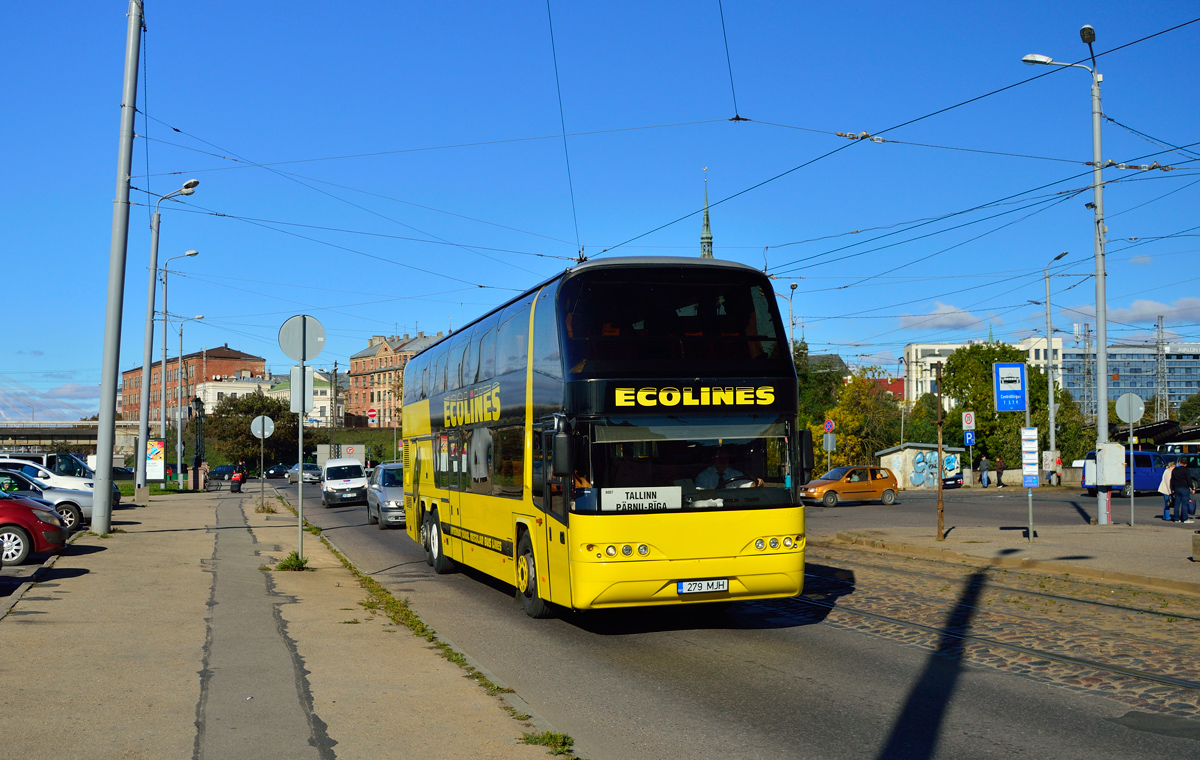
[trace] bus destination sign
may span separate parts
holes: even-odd
[[[600,510],[610,512],[645,512],[681,509],[681,489],[678,485],[669,487],[644,487],[610,488],[602,489]]]

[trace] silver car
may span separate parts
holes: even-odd
[[[286,482],[289,484],[297,483],[302,478],[305,483],[318,483],[321,479],[321,469],[316,463],[305,463],[303,466],[303,472],[302,477],[299,463],[293,466],[286,474]]]
[[[69,531],[77,530],[85,523],[90,523],[92,516],[93,495],[91,491],[52,488],[34,480],[20,472],[0,470],[0,491],[40,501],[55,509],[61,517],[64,527]]]
[[[405,526],[403,472],[402,463],[380,464],[375,468],[368,483],[367,498],[367,524],[377,524],[381,531],[393,525]]]

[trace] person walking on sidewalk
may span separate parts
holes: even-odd
[[[1186,465],[1179,463],[1173,470],[1170,481],[1170,486],[1175,495],[1174,516],[1175,520],[1184,523],[1190,523],[1194,522],[1189,515],[1189,507],[1194,491],[1191,486],[1190,474]]]
[[[1158,488],[1159,493],[1163,495],[1164,500],[1163,515],[1163,522],[1171,521],[1172,492],[1171,481],[1171,477],[1176,466],[1176,462],[1170,462],[1166,468],[1163,475]]]
[[[981,455],[979,463],[979,471],[980,471],[982,487],[986,489],[989,484],[989,470],[990,466],[986,455]]]
[[[1005,468],[1005,463],[1000,457],[996,457],[995,466],[997,482],[997,488],[1004,488],[1003,480],[1003,476]]]

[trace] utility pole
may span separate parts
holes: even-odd
[[[1095,373],[1094,368],[1093,345],[1091,334],[1091,327],[1090,323],[1084,323],[1084,396],[1083,409],[1085,417],[1085,423],[1095,424]]]
[[[97,463],[95,480],[92,530],[101,535],[109,533],[112,503],[112,467],[115,438],[116,406],[120,356],[120,344],[128,237],[129,199],[138,70],[140,55],[140,34],[143,23],[141,0],[128,0],[127,38],[121,107],[116,195],[114,199],[102,365],[102,376],[97,437]]]
[[[336,447],[334,441],[334,434],[337,418],[338,371],[338,366],[335,360],[333,364],[332,383],[332,401],[330,422],[329,447],[331,457],[340,457],[340,452]]]
[[[1044,271],[1045,275],[1045,285],[1046,341],[1045,354],[1048,383],[1049,449],[1053,457],[1057,457],[1056,438],[1056,398],[1054,378],[1053,349],[1053,332],[1052,323],[1050,279],[1049,270],[1050,265],[1065,257],[1069,253],[1064,251],[1049,262]],[[1030,426],[1027,419],[1026,427]]]
[[[1156,339],[1155,397],[1155,407],[1154,420],[1158,422],[1167,420],[1169,416],[1167,389],[1166,348],[1164,326],[1164,316],[1160,315],[1157,320]]]
[[[937,540],[944,540],[944,513],[943,490],[943,413],[942,390],[942,362],[937,362],[936,367],[937,395],[937,403],[938,415],[937,419],[938,441],[937,472],[936,482],[937,494]]]

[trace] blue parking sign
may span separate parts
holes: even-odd
[[[1026,410],[1027,402],[1027,375],[1025,363],[993,363],[993,383],[995,410],[999,412],[1020,412]]]
[[[969,446],[975,445],[975,431],[964,431],[964,445]]]

